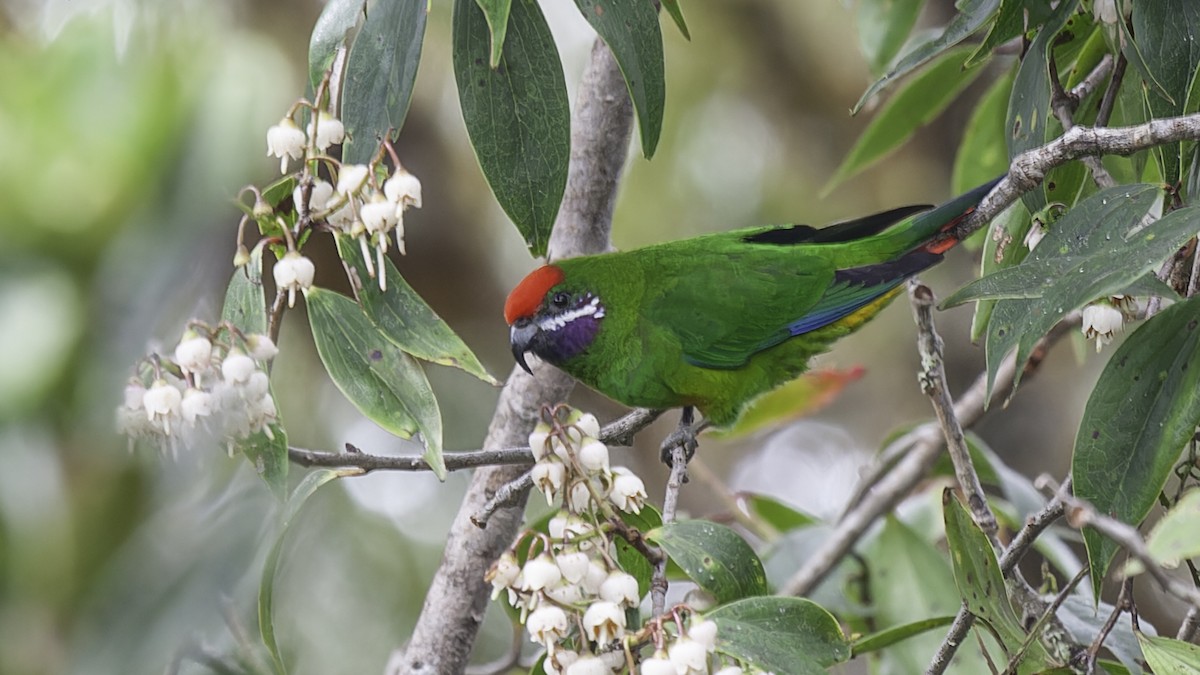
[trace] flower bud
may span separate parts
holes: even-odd
[[[549,447],[548,440],[551,429],[550,425],[544,422],[539,422],[534,428],[530,435],[528,440],[531,451],[536,461],[540,461],[544,459],[549,452]]]
[[[270,361],[277,355],[279,350],[275,344],[268,336],[260,334],[252,334],[246,337],[246,347],[249,351],[249,356],[254,359],[260,361]]]
[[[675,666],[678,674],[689,674],[694,672],[707,673],[707,651],[704,646],[696,641],[685,636],[677,639],[668,649],[668,657]]]
[[[705,647],[706,651],[711,652],[715,651],[717,630],[717,624],[711,620],[703,620],[694,623],[690,626],[687,633],[688,637],[697,642]]]
[[[653,657],[642,661],[639,671],[640,675],[677,675],[675,666],[667,657],[666,651],[656,651]]]
[[[609,471],[610,464],[608,446],[593,438],[584,437],[582,445],[578,451],[578,459],[583,468],[593,474]]]
[[[556,562],[564,578],[571,583],[577,583],[581,581],[586,573],[590,560],[588,555],[580,551],[573,551],[561,553],[556,557]]]
[[[238,351],[232,351],[224,360],[221,367],[223,378],[227,384],[246,384],[257,369],[257,366],[252,359]]]
[[[201,373],[209,367],[212,353],[212,344],[208,338],[197,335],[193,332],[189,331],[176,347],[174,353],[175,361],[185,373]]]
[[[339,171],[336,192],[345,195],[357,193],[364,185],[369,174],[369,170],[367,166],[360,164],[353,164],[351,165],[343,165]]]
[[[603,600],[628,607],[637,606],[640,596],[637,580],[631,575],[620,570],[612,570],[601,585],[599,591],[599,595]]]
[[[510,551],[505,551],[491,567],[486,575],[485,580],[490,582],[493,588],[492,599],[496,599],[502,590],[511,587],[516,580],[521,571],[516,556]]]
[[[524,583],[522,589],[529,591],[538,591],[544,588],[558,583],[562,577],[561,571],[548,554],[543,553],[525,563],[522,573]]]
[[[612,671],[606,663],[601,658],[593,656],[584,656],[579,659],[566,668],[565,675],[611,675]]]

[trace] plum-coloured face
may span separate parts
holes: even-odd
[[[506,320],[511,324],[510,339],[514,357],[523,368],[529,370],[524,360],[524,353],[531,352],[551,363],[560,364],[579,354],[592,343],[605,315],[605,310],[600,298],[587,291],[570,289],[563,279],[561,271],[551,265],[534,271],[513,290],[505,307]]]

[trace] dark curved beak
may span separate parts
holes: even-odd
[[[538,327],[532,322],[517,323],[512,326],[510,334],[510,342],[514,358],[519,366],[532,376],[532,372],[525,359],[525,353],[529,351],[531,344],[538,332]]]

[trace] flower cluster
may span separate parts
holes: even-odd
[[[404,213],[409,208],[420,208],[422,204],[421,182],[402,167],[389,143],[384,144],[395,168],[389,172],[382,162],[382,152],[369,164],[343,164],[324,154],[327,148],[344,140],[345,130],[340,120],[323,110],[309,116],[313,119],[303,131],[293,118],[299,104],[267,133],[268,155],[281,158],[281,172],[286,173],[289,159],[300,159],[303,168],[297,178],[292,197],[297,216],[293,225],[279,223],[289,248],[273,269],[277,287],[289,295],[289,305],[294,304],[296,290],[305,291],[311,284],[314,270],[311,261],[299,254],[295,243],[303,223],[324,222],[332,229],[358,240],[369,276],[377,279],[381,289],[386,290],[386,270],[384,259],[394,237],[397,250],[404,254]],[[322,165],[329,180],[320,177]]]
[[[276,405],[269,389],[269,377],[263,366],[279,352],[271,339],[264,335],[244,335],[231,326],[223,324],[214,329],[194,321],[174,349],[172,357],[153,355],[142,361],[138,373],[126,386],[123,404],[117,408],[117,427],[133,441],[147,440],[174,454],[180,444],[190,447],[207,438],[219,437],[232,449],[235,442],[261,432],[272,438],[271,424],[277,419]]]
[[[611,466],[607,447],[599,439],[599,424],[594,416],[560,407],[547,413],[547,420],[539,423],[528,439],[536,462],[530,473],[535,485],[558,510],[548,522],[545,532],[525,531],[510,550],[503,553],[487,574],[495,598],[505,595],[508,602],[518,610],[531,640],[546,649],[542,668],[550,675],[605,675],[625,672],[689,674],[709,673],[716,642],[716,623],[698,618],[683,606],[640,627],[628,624],[643,599],[638,579],[620,566],[613,522],[620,517],[617,512],[638,513],[645,506],[646,493],[643,481],[625,467]],[[654,646],[654,656],[641,658],[640,649]],[[722,675],[741,673],[736,667],[719,670]]]
[[[1102,346],[1111,342],[1114,335],[1122,330],[1126,320],[1135,310],[1133,299],[1124,295],[1118,295],[1095,301],[1084,308],[1082,314],[1082,329],[1087,340],[1095,340],[1097,353],[1101,350]]]

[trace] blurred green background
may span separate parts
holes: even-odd
[[[231,268],[238,214],[231,201],[243,184],[272,181],[278,162],[265,155],[265,133],[302,91],[308,34],[322,6],[314,0],[48,0],[0,0],[0,388],[0,673],[160,673],[181,654],[229,652],[239,630],[255,633],[254,600],[273,508],[271,497],[244,461],[211,447],[164,458],[145,448],[132,452],[113,429],[114,410],[133,361],[148,351],[172,349],[187,318],[215,319]],[[623,248],[750,224],[799,221],[819,224],[880,209],[947,198],[951,164],[963,121],[987,77],[904,150],[820,200],[816,196],[866,123],[846,113],[871,79],[858,50],[852,3],[783,0],[685,3],[692,43],[665,22],[668,98],[664,134],[653,162],[631,153],[612,237]],[[416,616],[466,479],[405,475],[353,479],[325,489],[312,500],[288,542],[276,597],[279,641],[295,673],[380,673],[391,649],[401,644]],[[412,109],[397,147],[404,163],[424,184],[424,208],[408,216],[408,254],[399,268],[500,378],[512,368],[500,309],[507,289],[535,264],[483,183],[462,127],[448,49],[450,2],[434,1]],[[772,439],[771,471],[742,468],[739,483],[771,490],[816,513],[835,513],[864,456],[893,428],[930,413],[914,379],[918,361],[904,301],[819,363],[869,369],[819,419]],[[286,317],[274,374],[281,413],[294,445],[329,451],[348,441],[374,453],[415,451],[362,419],[323,376],[300,306]],[[982,430],[1002,456],[1027,473],[1064,470],[1078,414],[1093,376],[1063,353]],[[430,369],[443,408],[450,450],[479,447],[498,391],[456,371]],[[593,37],[571,2],[544,0],[573,94]],[[940,314],[956,391],[982,367],[981,351],[967,343],[970,308]],[[673,419],[644,434],[644,447],[619,453],[661,495],[656,445]],[[958,250],[926,279],[943,296],[974,273],[972,255]],[[343,288],[332,244],[316,236],[310,249],[321,285]],[[765,439],[737,444],[709,443],[702,453],[721,474]],[[503,619],[487,622],[479,660],[502,654],[510,635]],[[581,390],[577,402],[609,420],[620,408]],[[684,491],[684,506],[698,515],[714,508],[702,490]],[[939,26],[953,9],[949,1],[932,3],[921,23]],[[189,661],[182,672],[207,672]]]

